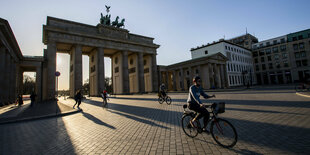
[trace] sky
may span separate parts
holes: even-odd
[[[191,59],[190,50],[192,48],[218,40],[222,38],[229,39],[246,33],[246,28],[248,33],[256,36],[259,41],[265,40],[284,35],[290,33],[310,28],[309,10],[310,0],[191,0],[128,0],[41,0],[1,0],[0,11],[0,17],[6,19],[9,23],[14,33],[23,55],[28,55],[43,56],[43,49],[47,47],[42,43],[42,25],[46,24],[47,16],[50,16],[96,26],[99,22],[100,17],[100,13],[106,14],[106,10],[105,5],[111,6],[110,11],[111,17],[114,21],[116,15],[126,19],[125,28],[132,33],[155,38],[153,43],[161,45],[157,50],[157,65],[167,65]],[[57,70],[61,72],[59,79],[59,89],[69,89],[69,56],[66,54],[57,54]],[[83,56],[83,82],[88,78],[88,56]],[[111,76],[111,66],[110,59],[106,58],[105,64],[106,76]]]

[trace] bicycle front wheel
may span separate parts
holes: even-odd
[[[190,137],[193,138],[197,136],[198,135],[198,131],[196,127],[198,126],[198,121],[193,122],[195,127],[193,127],[190,123],[190,122],[194,117],[193,118],[190,114],[186,114],[182,116],[182,120],[181,125],[182,123],[182,128],[185,134]]]
[[[238,137],[237,134],[236,130],[232,124],[226,120],[218,118],[219,119],[217,119],[211,123],[210,131],[214,140],[221,146],[226,148],[233,147],[237,142]]]
[[[159,104],[162,104],[164,102],[164,98],[160,97],[158,99]]]
[[[166,98],[166,102],[169,106],[170,105],[172,101],[170,97],[168,95]]]

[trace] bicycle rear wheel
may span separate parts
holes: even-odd
[[[181,120],[182,128],[183,130],[186,135],[192,138],[196,137],[198,134],[197,126],[199,125],[197,121],[193,122],[193,123],[196,127],[193,127],[190,123],[190,121],[195,117],[193,117],[189,114],[184,114],[182,117],[182,122]]]
[[[166,98],[166,102],[169,106],[170,105],[172,101],[170,97],[168,95]]]
[[[210,131],[214,140],[221,146],[226,148],[233,147],[237,142],[238,137],[237,134],[236,130],[232,124],[226,120],[218,118],[216,121],[212,121],[211,126],[211,130]]]
[[[159,96],[158,101],[161,105],[164,101],[164,98],[160,97]]]

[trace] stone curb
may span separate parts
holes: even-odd
[[[24,118],[13,120],[2,122],[0,122],[0,125],[5,124],[15,123],[20,122],[29,121],[43,119],[55,117],[59,117],[66,116],[72,114],[79,113],[77,112],[82,112],[82,109],[77,109],[79,110],[72,110],[65,112],[57,114],[50,114],[41,116],[37,116]]]
[[[305,97],[309,97],[310,99],[310,95],[308,95],[298,92],[296,92],[297,95]]]

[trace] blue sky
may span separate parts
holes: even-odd
[[[159,45],[157,60],[157,64],[162,65],[166,65],[190,59],[190,48],[218,40],[224,37],[227,39],[244,34],[247,28],[248,32],[255,35],[260,41],[302,30],[310,28],[310,22],[309,18],[310,10],[309,8],[310,0],[207,0],[158,0],[154,1],[146,0],[129,0],[125,1],[117,0],[55,0],[51,1],[43,0],[2,0],[0,7],[0,17],[9,21],[23,54],[26,55],[43,55],[43,50],[45,47],[42,42],[42,25],[46,23],[46,17],[51,16],[83,23],[91,25],[97,25],[99,21],[101,12],[105,15],[105,5],[111,6],[110,12],[113,20],[117,15],[122,18],[126,18],[125,27],[132,33],[151,37],[155,38],[154,42]],[[59,54],[59,58],[61,62],[56,68],[62,72],[60,78],[60,89],[66,89],[69,85],[68,56]],[[83,56],[83,80],[88,79],[88,57]],[[110,62],[107,58],[106,65],[107,76],[110,76]]]

